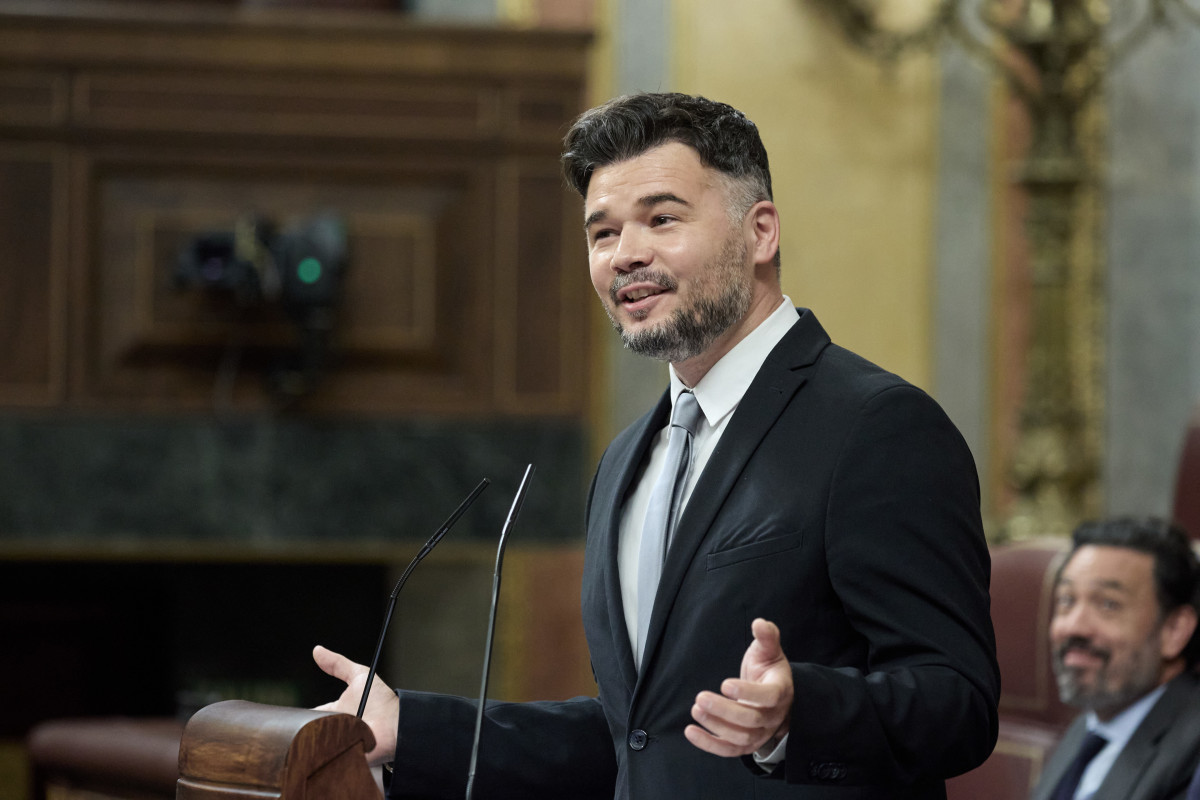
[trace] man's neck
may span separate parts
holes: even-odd
[[[1139,701],[1148,694],[1165,685],[1183,673],[1184,667],[1182,662],[1176,663],[1172,662],[1165,665],[1158,682],[1146,692],[1129,702],[1123,704],[1119,707],[1093,710],[1097,719],[1104,723],[1108,723]]]
[[[782,291],[776,287],[775,291],[755,299],[747,313],[736,323],[715,339],[705,351],[689,359],[679,362],[671,362],[676,374],[688,388],[695,388],[713,366],[773,313],[779,306],[783,299]]]

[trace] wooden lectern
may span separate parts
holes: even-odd
[[[380,800],[381,794],[364,757],[374,746],[374,737],[367,725],[352,715],[273,706],[233,700],[213,704],[198,711],[186,725],[180,747],[177,800],[229,800],[278,798],[282,800]]]

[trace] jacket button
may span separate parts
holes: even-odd
[[[843,780],[846,776],[848,771],[844,764],[832,762],[810,763],[809,776],[816,780],[830,782]]]
[[[648,742],[648,736],[644,730],[636,729],[629,734],[628,743],[632,750],[639,751],[645,748]]]

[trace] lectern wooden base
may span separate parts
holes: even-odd
[[[381,795],[364,758],[374,746],[374,737],[366,724],[351,715],[263,705],[242,701],[225,701],[205,707],[195,714],[185,728],[179,752],[179,775],[176,800],[230,800],[278,798],[282,800],[380,800]]]

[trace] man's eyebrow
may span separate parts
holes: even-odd
[[[690,207],[690,204],[685,200],[672,193],[667,192],[642,197],[638,201],[638,205],[645,207],[652,207],[665,202],[671,202]]]
[[[644,208],[651,208],[662,203],[676,203],[689,208],[691,204],[682,198],[670,192],[642,196],[636,204]],[[603,221],[607,216],[607,210],[599,209],[590,214],[585,218],[584,225],[585,230],[589,228],[594,224]]]
[[[607,216],[607,211],[603,209],[599,209],[588,215],[585,219],[584,225],[585,231],[590,228],[594,224],[603,221]]]
[[[1132,592],[1131,588],[1126,582],[1112,578],[1080,582],[1083,586],[1106,591],[1114,591],[1119,593],[1128,594]],[[1063,577],[1057,583],[1056,588],[1061,587],[1075,588],[1076,583],[1070,579]]]

